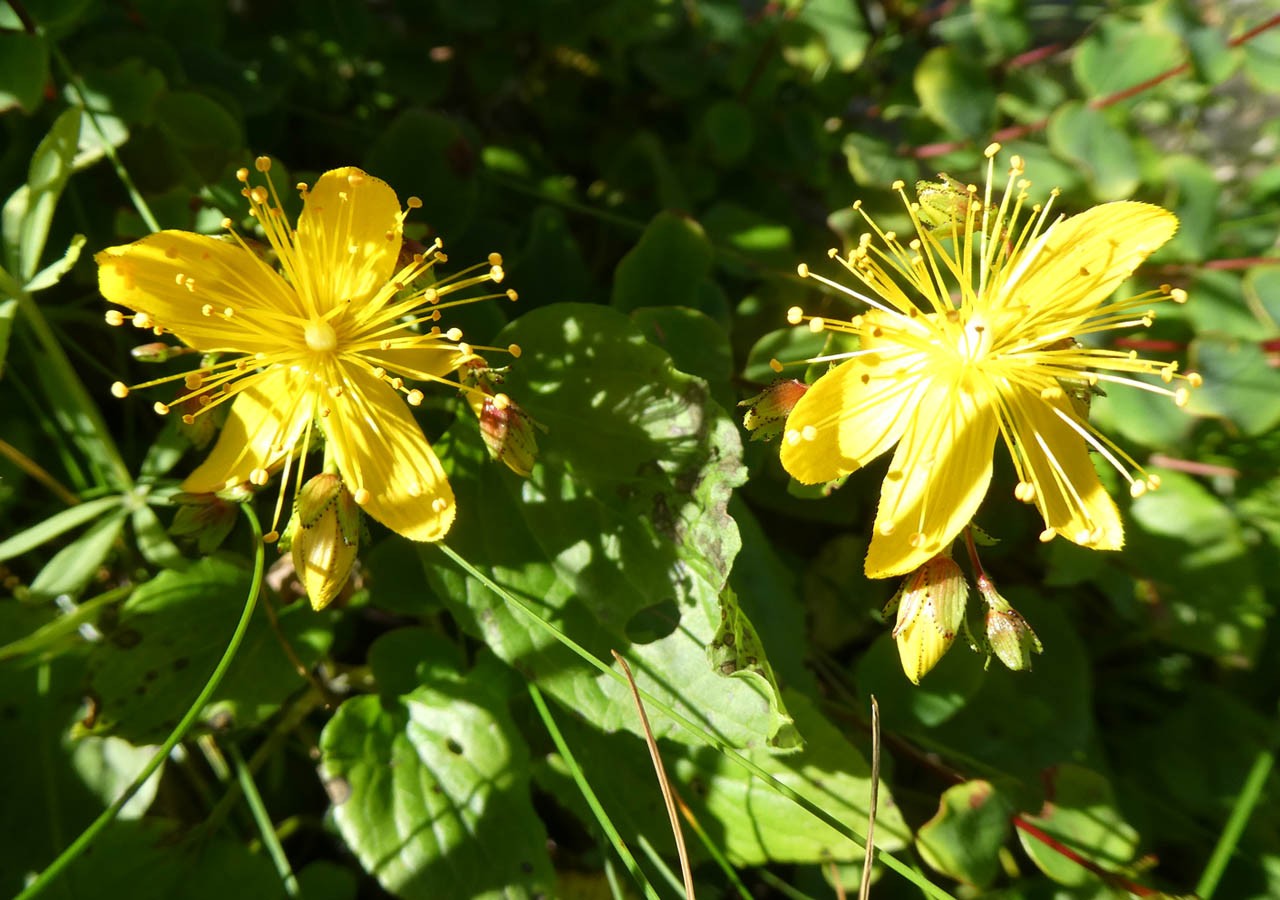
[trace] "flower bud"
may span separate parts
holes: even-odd
[[[1042,644],[1023,616],[1014,609],[996,590],[994,583],[983,575],[978,580],[978,589],[988,606],[985,627],[985,640],[988,652],[994,655],[1008,668],[1015,671],[1031,670],[1032,655],[1042,653]]]
[[[892,633],[897,645],[904,672],[912,682],[918,684],[921,678],[933,668],[951,646],[963,621],[968,591],[968,584],[961,569],[949,556],[939,555],[929,560],[908,576],[885,608],[885,616],[897,608],[897,621]]]
[[[808,389],[808,385],[796,379],[778,379],[758,394],[737,404],[747,408],[742,421],[752,440],[769,440],[781,434],[787,417],[796,404]]]
[[[234,501],[212,493],[196,494],[181,492],[173,496],[178,505],[169,531],[175,538],[192,540],[200,554],[209,555],[219,547],[233,528],[238,512]]]
[[[538,454],[535,428],[537,424],[520,406],[501,393],[492,397],[485,397],[478,412],[481,434],[492,458],[503,463],[519,476],[528,477]]]
[[[358,551],[360,532],[359,507],[338,474],[322,473],[308,480],[295,499],[293,516],[280,543],[281,549],[290,549],[296,573],[302,583],[314,609],[323,609],[338,595],[350,576]]]
[[[132,357],[139,362],[148,363],[163,363],[180,356],[196,352],[192,348],[160,342],[154,342],[146,344],[139,345],[132,348],[130,352]]]

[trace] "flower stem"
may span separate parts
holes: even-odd
[[[151,777],[196,722],[229,668],[246,633],[260,593],[264,568],[264,546],[260,524],[250,506],[243,504],[241,508],[249,522],[255,538],[255,560],[251,587],[240,619],[224,653],[202,690],[181,720],[137,777],[111,805],[68,847],[17,896],[14,900],[33,900],[74,861],[91,846],[105,828],[113,822],[123,807]]]

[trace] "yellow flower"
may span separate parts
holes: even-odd
[[[405,379],[460,385],[446,377],[475,354],[457,329],[442,331],[436,323],[443,308],[484,298],[442,300],[463,287],[503,280],[500,256],[431,285],[432,267],[446,259],[439,241],[419,253],[402,253],[404,218],[422,202],[410,197],[404,211],[390,186],[354,167],[325,172],[311,189],[298,184],[305,205],[295,228],[284,214],[273,184],[251,186],[247,168],[237,173],[247,199],[279,266],[278,271],[224,222],[230,234],[224,239],[179,231],[165,231],[98,253],[100,290],[106,299],[135,312],[108,311],[107,322],[119,326],[126,321],[157,336],[168,333],[205,355],[200,368],[133,387],[183,380],[185,389],[174,401],[154,404],[161,414],[180,407],[188,424],[229,402],[227,421],[209,457],[182,484],[183,491],[208,494],[242,482],[263,486],[275,470],[284,470],[274,521],[279,522],[285,484],[294,470],[296,491],[302,484],[302,463],[294,460],[320,443],[313,431],[318,427],[326,441],[326,456],[362,509],[400,534],[418,541],[438,540],[448,531],[455,514],[453,495],[439,461],[408,408],[422,403],[422,391],[406,386]],[[267,174],[271,160],[258,158],[256,171]],[[117,382],[112,393],[124,397],[132,389]]]
[[[841,363],[825,373],[800,400],[787,420],[781,456],[784,467],[802,483],[822,483],[853,472],[897,445],[883,486],[865,567],[870,578],[908,574],[945,549],[975,514],[988,488],[997,438],[1009,449],[1018,478],[1015,497],[1036,505],[1045,522],[1042,541],[1058,534],[1091,549],[1119,549],[1124,532],[1115,504],[1103,489],[1089,454],[1091,449],[1121,473],[1135,497],[1159,482],[1090,425],[1086,400],[1098,385],[1127,385],[1186,401],[1187,389],[1163,387],[1178,378],[1195,387],[1200,377],[1177,373],[1177,364],[1141,359],[1133,352],[1082,346],[1074,338],[1152,322],[1152,302],[1187,299],[1183,291],[1167,287],[1103,305],[1121,282],[1177,229],[1177,218],[1160,207],[1136,202],[1110,202],[1069,218],[1053,217],[1048,204],[1029,206],[1021,158],[1013,156],[1006,190],[993,200],[994,160],[998,144],[987,149],[988,179],[984,193],[968,185],[966,200],[931,204],[927,223],[900,183],[895,184],[917,233],[905,243],[863,214],[871,230],[847,256],[830,253],[869,290],[863,292],[799,268],[801,272],[872,308],[846,322],[806,316],[797,308],[789,312],[789,321],[857,337],[858,349],[824,358]],[[1138,379],[1155,374],[1163,385]]]

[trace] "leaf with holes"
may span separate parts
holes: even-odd
[[[321,770],[334,803],[333,815],[340,832],[365,869],[401,900],[442,897],[515,898],[544,894],[552,881],[544,829],[534,812],[528,792],[528,753],[492,684],[493,673],[472,672],[464,675],[439,660],[419,670],[421,683],[401,696],[359,696],[342,703],[320,738]],[[389,656],[405,656],[406,647],[380,654],[385,667]]]
[[[741,444],[735,424],[709,397],[706,382],[674,370],[668,355],[645,340],[624,315],[604,307],[562,304],[529,312],[506,330],[499,342],[517,341],[527,351],[508,377],[505,390],[548,429],[539,439],[542,459],[526,481],[489,462],[472,421],[451,429],[448,451],[460,514],[448,540],[460,555],[600,659],[609,661],[611,649],[627,656],[640,687],[727,740],[744,746],[789,745],[792,741],[765,680],[724,678],[705,653],[720,623],[720,594],[740,544],[737,526],[726,510],[731,489],[742,481]],[[462,573],[435,549],[423,549],[435,590],[465,629],[484,638],[496,654],[602,728],[640,730],[627,686],[594,670],[521,611]],[[687,741],[701,741],[663,716],[653,716],[655,733]]]

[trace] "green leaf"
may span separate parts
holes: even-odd
[[[1220,183],[1208,162],[1189,156],[1177,155],[1165,158],[1162,162],[1163,173],[1168,180],[1169,197],[1164,205],[1178,216],[1179,228],[1169,243],[1161,249],[1162,258],[1183,261],[1200,261],[1211,257],[1218,239],[1219,224],[1217,210],[1221,189]]]
[[[0,665],[0,758],[6,762],[0,769],[0,834],[0,895],[12,897],[21,890],[25,874],[43,868],[137,776],[154,751],[150,748],[133,748],[116,739],[69,740],[66,732],[83,711],[83,660],[77,653],[62,653],[46,665]],[[29,634],[50,620],[48,608],[31,608],[9,600],[0,602],[0,635]],[[152,778],[120,813],[123,818],[137,818],[153,800],[159,779]],[[77,896],[65,879],[56,883],[42,896],[70,900]]]
[[[488,461],[471,421],[454,427],[448,453],[460,514],[448,541],[459,554],[603,661],[616,649],[629,660],[640,686],[731,743],[757,747],[775,740],[779,726],[767,691],[754,681],[724,678],[707,660],[706,648],[720,623],[719,597],[740,541],[726,506],[731,489],[743,480],[739,432],[721,408],[709,400],[705,382],[674,370],[666,354],[644,340],[623,315],[602,306],[558,305],[527,313],[505,330],[499,342],[517,341],[526,351],[507,377],[506,391],[548,429],[539,439],[542,459],[526,482]],[[427,552],[434,588],[466,630],[484,638],[495,653],[602,728],[639,730],[627,686],[597,672],[500,597],[462,575],[436,553]],[[689,741],[699,740],[663,717],[654,716],[654,732]]]
[[[85,727],[93,734],[116,734],[136,743],[160,742],[190,705],[224,651],[249,590],[249,572],[242,567],[219,557],[201,559],[182,572],[166,571],[137,589],[121,609],[115,627],[105,628],[106,639],[94,645],[89,658],[89,683],[96,705],[96,719]],[[306,684],[280,645],[280,639],[262,616],[255,617],[235,659],[203,718],[246,727],[271,716],[286,698]],[[280,632],[304,667],[311,667],[326,649],[331,636],[324,626],[331,616],[315,614],[303,603],[278,611]]]
[[[506,259],[507,283],[518,286],[520,308],[524,309],[556,302],[575,302],[587,299],[592,292],[591,279],[579,245],[563,212],[554,206],[541,206],[533,211],[529,225],[529,240],[519,255]]]
[[[1061,157],[1079,166],[1086,176],[1096,197],[1102,201],[1128,198],[1138,186],[1140,174],[1129,136],[1123,131],[1110,123],[1104,113],[1079,102],[1071,102],[1061,106],[1051,117],[1047,132],[1051,148]]]
[[[242,897],[266,900],[283,900],[286,896],[282,882],[265,853],[252,854],[243,845],[221,837],[207,835],[184,837],[178,825],[161,819],[115,822],[59,879],[62,884],[88,886],[75,896],[128,897],[132,900],[167,900],[176,896],[188,900],[224,900],[228,897]]]
[[[121,505],[123,498],[117,494],[85,502],[58,512],[39,523],[12,536],[0,543],[0,561],[8,560],[22,555],[71,530],[94,520]]]
[[[978,139],[990,133],[996,97],[985,70],[963,54],[949,47],[936,47],[926,53],[915,70],[913,82],[922,110],[937,123],[956,135]]]
[[[710,273],[713,256],[711,246],[701,226],[693,219],[665,210],[654,217],[637,243],[621,260],[615,270],[611,303],[614,308],[624,312],[630,312],[640,307],[664,305],[697,308],[699,283]]]
[[[803,369],[799,366],[792,368],[789,376],[780,375],[771,368],[770,361],[775,359],[785,365],[803,361],[820,355],[826,343],[826,335],[813,333],[809,328],[789,326],[766,333],[754,344],[748,354],[743,376],[746,381],[766,385],[781,377],[802,377]]]
[[[43,98],[44,89],[49,77],[49,57],[48,48],[43,36],[16,32],[0,32],[0,114],[16,108],[29,115],[35,111]]]
[[[35,274],[25,287],[27,291],[33,293],[50,287],[58,282],[77,262],[86,240],[85,236],[77,234],[72,239],[62,257]]]
[[[631,319],[649,341],[665,350],[680,371],[705,380],[711,388],[715,399],[726,409],[734,405],[734,394],[730,381],[732,373],[732,353],[726,333],[716,322],[701,312],[684,307],[666,306],[640,307],[631,313]]]
[[[1000,872],[998,854],[1010,835],[1010,817],[1012,807],[990,782],[978,779],[964,782],[947,789],[941,796],[937,813],[918,830],[916,846],[925,862],[938,871],[961,882],[983,888],[990,886]]]
[[[410,222],[428,222],[433,234],[443,237],[446,242],[457,239],[466,229],[474,217],[478,186],[475,175],[479,162],[478,150],[468,135],[455,120],[438,113],[409,108],[383,130],[367,152],[366,165],[371,173],[393,185],[402,200],[411,195],[419,196],[425,205],[411,217]]]
[[[1192,392],[1188,410],[1204,415],[1220,415],[1234,423],[1247,435],[1264,435],[1280,422],[1280,372],[1270,366],[1267,354],[1256,341],[1203,334],[1193,341],[1191,349],[1194,370],[1204,377],[1203,386]]]
[[[13,277],[23,284],[30,282],[38,269],[58,200],[72,171],[81,123],[81,110],[73,107],[64,111],[56,120],[33,154],[29,167],[27,184],[15,191],[5,204],[3,212],[3,234],[6,268]]]
[[[802,739],[784,705],[777,679],[765,655],[763,644],[756,630],[741,609],[733,590],[726,588],[722,593],[720,606],[721,622],[707,648],[711,664],[725,677],[760,681],[759,692],[769,698],[772,720],[769,727],[773,735],[772,746],[781,750],[800,749]]]
[[[155,102],[156,127],[168,140],[173,150],[182,162],[193,169],[200,180],[187,186],[198,187],[216,180],[223,171],[242,151],[244,136],[240,122],[220,103],[202,93],[188,90],[173,90],[160,95]]]
[[[659,748],[672,784],[719,849],[738,867],[773,862],[809,863],[862,860],[863,848],[805,812],[736,763],[709,748],[660,741]],[[848,741],[814,706],[810,698],[789,690],[784,697],[807,741],[802,751],[781,755],[762,748],[748,753],[750,760],[860,834],[865,833],[870,803],[870,770],[861,749]],[[640,738],[626,734],[602,734],[585,722],[561,717],[557,723],[590,783],[627,843],[669,832],[669,823],[646,746]],[[587,823],[593,820],[559,757],[552,755],[536,769],[539,786]],[[880,784],[875,844],[889,852],[905,846],[910,834],[885,784]],[[706,855],[696,840],[688,845],[695,862]]]
[[[150,506],[143,503],[133,509],[131,518],[139,552],[150,563],[158,568],[177,569],[185,568],[189,562],[170,539],[163,524]]]
[[[388,891],[405,900],[446,896],[485,898],[534,897],[553,882],[543,826],[535,814],[528,793],[528,755],[500,698],[488,688],[485,673],[473,672],[468,677],[439,663],[422,672],[422,683],[399,697],[360,696],[344,701],[320,736],[321,770],[333,802],[333,817],[342,836],[363,866]]]
[[[1118,811],[1110,783],[1103,775],[1082,766],[1068,763],[1051,770],[1046,777],[1046,801],[1038,814],[1025,814],[1025,820],[1054,840],[1110,871],[1116,871],[1130,862],[1136,850],[1138,835]],[[1098,877],[1056,848],[1021,829],[1017,829],[1020,842],[1037,867],[1056,882],[1070,886],[1084,886],[1096,882]]]
[[[124,508],[118,508],[98,519],[82,534],[56,553],[31,582],[29,589],[33,596],[42,599],[50,599],[61,595],[78,596],[97,573],[111,551],[122,531],[126,514]]]
[[[796,9],[795,21],[810,27],[825,47],[827,60],[842,72],[852,72],[862,64],[872,39],[858,5],[846,3],[841,0],[808,0]]]
[[[1273,94],[1280,93],[1280,31],[1272,28],[1256,35],[1244,45],[1244,70],[1253,85],[1262,91]]]
[[[1001,593],[1026,619],[1044,644],[1044,653],[1036,657],[1032,672],[1013,672],[994,664],[987,670],[979,690],[970,696],[959,711],[933,730],[916,726],[911,730],[922,739],[952,747],[964,747],[967,754],[987,766],[1033,783],[1043,768],[1077,757],[1089,745],[1094,729],[1091,671],[1082,641],[1058,604],[1047,602],[1040,591],[1001,584]],[[975,662],[982,668],[982,658],[962,645],[954,646],[935,671],[922,681],[921,689],[955,656],[966,665]],[[882,695],[877,693],[887,728],[892,708]]]
[[[1248,303],[1256,312],[1257,317],[1264,322],[1268,333],[1272,335],[1280,334],[1280,265],[1263,265],[1250,268],[1245,273],[1241,289]]]
[[[1234,512],[1199,483],[1183,473],[1161,470],[1162,487],[1135,500],[1130,513],[1139,527],[1132,535],[1130,557],[1144,576],[1139,591],[1156,632],[1174,645],[1205,654],[1231,665],[1249,665],[1261,649],[1270,610],[1243,532]]]
[[[744,159],[750,151],[754,138],[754,126],[749,110],[742,102],[735,100],[720,100],[708,107],[703,117],[702,124],[711,158],[719,165],[727,167],[735,165]]]
[[[1072,57],[1072,68],[1076,79],[1091,99],[1105,97],[1136,86],[1182,64],[1186,57],[1186,52],[1178,35],[1169,29],[1153,14],[1144,21],[1126,20],[1117,16],[1102,16]]]

